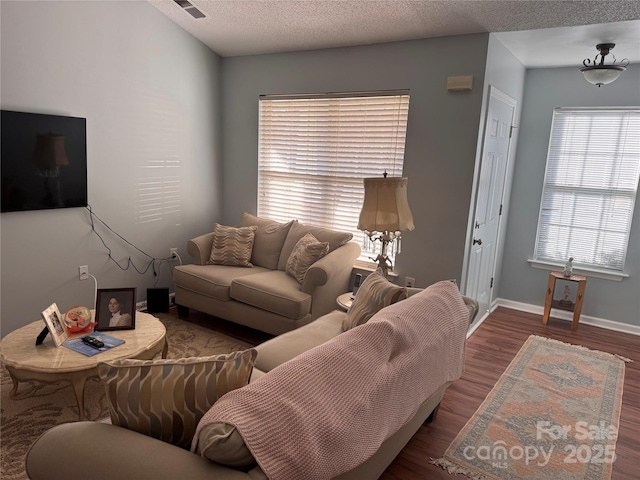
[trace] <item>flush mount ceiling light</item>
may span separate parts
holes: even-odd
[[[584,68],[579,68],[587,81],[599,87],[611,83],[617,79],[621,73],[625,71],[629,62],[628,59],[624,59],[617,65],[615,55],[611,54],[613,62],[607,66],[604,62],[606,57],[615,46],[615,43],[603,43],[597,45],[596,48],[599,52],[595,57],[593,62],[588,58],[583,61]],[[599,62],[597,57],[600,57]]]

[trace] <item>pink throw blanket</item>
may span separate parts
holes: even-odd
[[[443,384],[458,379],[462,374],[469,313],[456,286],[450,282],[439,282],[419,293],[382,310],[365,324],[348,331],[276,368],[252,384],[228,393],[216,402],[200,421],[192,447],[195,452],[199,430],[211,422],[224,422],[236,426],[259,465],[270,479],[302,480],[329,479],[354,468],[372,456],[382,443],[413,417],[421,404]]]

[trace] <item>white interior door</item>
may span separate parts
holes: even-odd
[[[476,201],[472,244],[469,253],[467,285],[466,294],[479,302],[479,318],[489,309],[492,301],[492,290],[496,259],[497,245],[503,194],[508,160],[512,121],[514,117],[516,101],[491,86],[489,104],[485,128],[485,132]]]

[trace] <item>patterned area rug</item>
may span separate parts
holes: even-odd
[[[70,383],[64,382],[49,384],[38,382],[21,382],[16,397],[9,395],[14,385],[4,365],[0,365],[0,379],[1,408],[0,429],[1,455],[0,476],[1,480],[27,480],[24,465],[24,458],[30,446],[40,435],[53,426],[78,420],[78,411],[74,393]],[[250,347],[248,344],[208,329],[176,318],[168,314],[156,313],[167,329],[167,336],[169,343],[168,358],[177,358],[228,353]],[[95,421],[109,416],[103,387],[96,378],[87,381],[85,391],[85,407],[88,418]]]
[[[455,474],[462,474],[474,479],[585,479],[598,480],[611,478],[620,415],[626,359],[553,340],[531,335],[480,407],[447,449],[443,458],[431,462]]]

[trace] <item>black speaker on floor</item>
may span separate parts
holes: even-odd
[[[169,312],[169,288],[147,288],[147,310],[149,313],[164,312]]]

